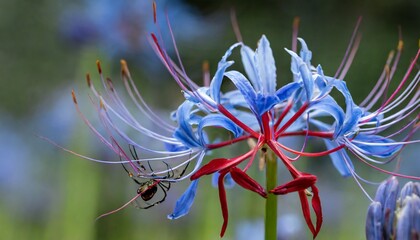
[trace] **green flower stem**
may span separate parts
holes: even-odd
[[[265,213],[265,240],[277,240],[277,196],[269,193],[266,200]],[[277,162],[275,154],[272,151],[268,150],[265,155],[266,169],[266,190],[269,191],[277,186]]]

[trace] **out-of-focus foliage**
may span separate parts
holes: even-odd
[[[0,195],[0,239],[213,239],[218,236],[221,220],[216,189],[211,188],[199,191],[195,206],[188,217],[171,222],[165,218],[185,186],[173,185],[166,200],[162,205],[148,210],[138,210],[133,207],[95,222],[95,218],[104,212],[117,208],[135,194],[136,188],[119,165],[105,166],[85,161],[70,155],[39,139],[36,135],[47,136],[65,147],[84,153],[93,153],[111,159],[117,157],[97,146],[71,106],[70,88],[85,89],[84,72],[95,72],[95,59],[102,59],[105,74],[116,80],[119,76],[119,58],[114,58],[95,44],[76,48],[61,38],[60,19],[70,3],[48,0],[34,1],[16,0],[12,1],[0,0]],[[325,72],[334,73],[340,62],[358,16],[363,15],[362,29],[363,37],[360,48],[346,79],[355,95],[365,96],[380,74],[389,51],[398,45],[398,25],[406,44],[400,66],[406,66],[418,47],[420,15],[420,2],[415,0],[401,1],[277,1],[273,0],[255,1],[244,0],[218,1],[187,0],[182,2],[206,19],[216,19],[221,29],[217,35],[205,35],[208,41],[179,42],[180,52],[189,75],[196,81],[201,81],[201,63],[208,59],[212,72],[226,48],[236,41],[230,26],[230,9],[234,7],[244,41],[248,44],[255,43],[263,33],[269,37],[278,69],[278,85],[288,82],[290,57],[282,48],[291,46],[292,21],[295,16],[301,16],[299,35],[305,38],[314,53],[314,61],[322,64]],[[336,239],[361,239],[364,235],[364,222],[368,201],[353,181],[340,178],[329,161],[299,162],[318,176],[325,216],[319,240],[337,235]],[[150,71],[142,65],[130,63],[132,73],[145,97],[156,106],[171,110],[183,98],[179,91],[173,91],[174,84],[164,71]],[[231,209],[232,223],[238,224],[228,229],[226,239],[237,239],[244,226],[252,226],[250,234],[260,233],[264,201],[241,189],[233,189],[227,199],[236,205]],[[296,196],[279,198],[280,209],[279,216],[297,220],[296,226],[304,226],[304,221],[299,215],[293,216],[299,209],[295,202]],[[408,156],[416,150],[407,148],[400,167],[412,170],[412,175],[420,171],[411,164],[415,160]],[[366,176],[371,172],[359,165],[359,173]],[[293,239],[280,228],[290,229],[286,226],[278,226],[287,239]],[[180,29],[173,33],[181,37],[184,32]],[[404,73],[403,67],[397,74],[396,79]],[[168,97],[155,99],[156,94]],[[143,11],[152,11],[151,5]],[[373,193],[375,189],[367,187]]]

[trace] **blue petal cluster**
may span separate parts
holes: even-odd
[[[204,127],[215,127],[223,129],[232,134],[234,138],[242,136],[245,130],[243,126],[239,125],[220,111],[220,106],[227,110],[233,117],[256,132],[263,132],[262,115],[268,112],[274,113],[274,120],[277,114],[286,109],[286,104],[292,104],[285,114],[284,123],[305,106],[304,112],[290,126],[286,127],[285,132],[290,132],[302,130],[316,129],[324,133],[331,133],[330,137],[322,137],[334,165],[340,174],[345,177],[355,175],[353,164],[345,148],[349,149],[351,153],[366,161],[380,162],[374,158],[382,159],[394,156],[403,146],[405,142],[396,142],[390,138],[378,135],[384,129],[381,125],[384,115],[382,107],[373,113],[355,103],[345,81],[325,75],[320,65],[315,67],[311,63],[312,53],[303,39],[298,39],[301,44],[301,49],[299,54],[285,48],[291,57],[291,71],[294,77],[290,83],[278,88],[277,84],[275,60],[268,39],[263,35],[254,51],[243,43],[236,43],[229,48],[221,59],[210,85],[185,92],[186,100],[176,112],[178,127],[173,135],[188,147],[200,147],[204,149],[210,144],[215,142],[209,139],[204,131]],[[236,48],[240,48],[241,58],[245,74],[233,69],[234,61],[229,59],[232,53]],[[224,92],[221,87],[224,80],[230,80],[236,89]],[[342,103],[337,101],[330,93],[336,91],[341,94]],[[190,187],[183,196],[196,196],[190,192],[197,189]],[[373,122],[376,126],[365,129],[364,127]],[[414,107],[412,102],[406,109]],[[325,122],[324,118],[329,118],[333,120]],[[175,211],[171,218],[177,218]],[[184,208],[190,208],[189,204]]]

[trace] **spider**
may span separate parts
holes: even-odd
[[[142,182],[135,178],[131,172],[122,164],[123,168],[138,186],[137,192],[140,196],[143,201],[148,205],[142,207],[140,204],[136,204],[136,207],[143,209],[147,209],[164,202],[167,196],[167,191],[169,191],[171,186],[171,182],[167,179],[178,179],[182,177],[188,167],[188,163],[183,170],[180,175],[175,178],[174,177],[175,174],[172,168],[166,162],[162,162],[166,165],[168,171],[166,176],[158,176],[152,173],[152,179]],[[129,149],[132,157],[136,160],[139,160],[136,149],[133,145],[129,145]],[[154,202],[150,203],[153,198],[161,194],[161,199]],[[142,170],[146,171],[146,167],[141,163],[137,162],[139,166]],[[149,161],[147,163],[149,169],[153,172],[153,169]],[[158,194],[159,188],[162,193]]]

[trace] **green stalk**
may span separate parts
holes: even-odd
[[[265,240],[277,240],[277,196],[269,193],[266,200],[265,213]],[[271,190],[277,186],[277,163],[275,154],[272,151],[268,150],[265,155],[266,169],[266,187],[267,191]]]

